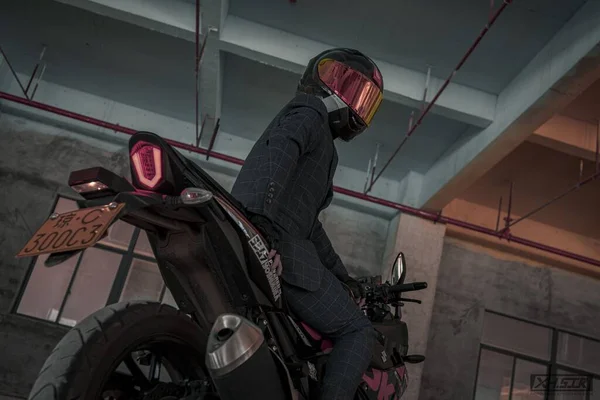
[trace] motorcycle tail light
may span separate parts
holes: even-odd
[[[152,190],[163,180],[162,150],[158,146],[145,142],[138,142],[133,148],[130,155],[136,177],[138,182],[147,189]]]

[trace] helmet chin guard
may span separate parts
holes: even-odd
[[[326,107],[328,112],[330,113],[348,107],[337,95],[330,95],[325,97],[321,97],[322,102],[323,102]]]

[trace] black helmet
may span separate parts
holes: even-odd
[[[325,51],[311,59],[298,85],[298,92],[313,94],[322,98],[329,112],[330,127],[335,136],[348,141],[364,131],[369,126],[383,99],[383,80],[379,69],[375,63],[368,57],[356,50],[345,48],[338,48]]]

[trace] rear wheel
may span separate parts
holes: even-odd
[[[193,394],[200,398],[216,398],[211,395],[212,388],[204,367],[204,361],[208,331],[204,331],[186,315],[168,305],[146,302],[129,302],[111,305],[92,314],[77,325],[60,341],[44,364],[29,396],[29,400],[168,400],[177,400]]]

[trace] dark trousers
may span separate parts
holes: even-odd
[[[332,400],[352,400],[371,359],[375,338],[373,327],[368,319],[353,301],[338,279],[327,269],[324,274],[319,288],[315,291],[308,291],[301,288],[284,283],[283,288],[285,298],[293,312],[303,321],[319,332],[333,341],[334,347],[327,360],[326,371],[322,384],[321,399]]]

